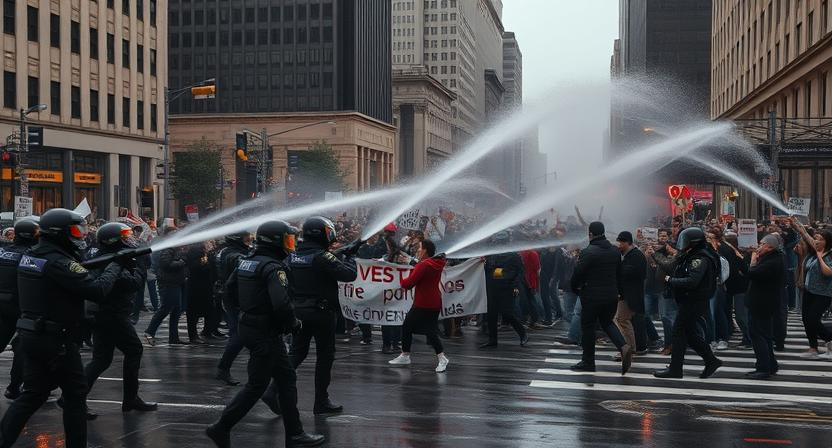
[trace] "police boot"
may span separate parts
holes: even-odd
[[[715,373],[717,369],[723,365],[722,361],[714,357],[711,360],[707,361],[703,370],[699,377],[703,379],[709,378],[711,376]]]
[[[662,370],[656,371],[653,373],[653,377],[665,379],[671,378],[680,379],[684,377],[682,371],[678,371],[669,367]]]
[[[95,420],[98,416],[99,415],[95,413],[90,411],[88,407],[86,405],[84,406],[85,410],[85,414],[86,420],[90,421]],[[64,408],[64,401],[63,395],[56,400],[56,405],[63,410]]]
[[[328,398],[320,402],[316,402],[313,409],[313,413],[316,415],[335,414],[343,412],[343,406],[335,404]]]
[[[6,388],[4,395],[7,399],[13,400],[17,399],[21,395],[21,391],[19,387],[12,387],[11,385]]]
[[[312,447],[321,445],[325,442],[325,438],[323,435],[315,434],[310,434],[303,431],[302,433],[289,437],[286,444],[287,447]]]
[[[207,437],[211,439],[217,447],[222,448],[230,448],[230,432],[229,432],[218,427],[219,426],[215,424],[207,427],[205,430]]]
[[[129,401],[125,401],[122,406],[122,412],[130,412],[131,410],[135,410],[141,412],[157,411],[158,407],[157,403],[151,402],[144,402],[140,397],[136,396],[135,398]]]
[[[218,368],[215,377],[218,380],[225,382],[226,385],[231,386],[236,386],[241,383],[230,375],[230,370]]]

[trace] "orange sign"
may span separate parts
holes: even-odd
[[[61,171],[39,170],[29,169],[26,173],[29,181],[39,182],[62,183],[63,181],[63,174]],[[3,168],[1,176],[3,180],[12,180],[12,168]]]
[[[101,175],[97,173],[92,173],[76,172],[74,175],[74,182],[84,184],[101,184]]]

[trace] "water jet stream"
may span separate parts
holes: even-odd
[[[178,232],[178,236],[182,237],[208,227],[213,224],[235,215],[240,212],[250,209],[266,205],[275,201],[274,197],[269,195],[246,201],[232,208],[220,211],[196,222],[188,225]]]
[[[457,252],[449,252],[446,254],[448,258],[457,259],[475,258],[489,255],[540,249],[551,247],[582,244],[587,242],[587,236],[579,238],[565,239],[554,238],[542,240],[527,241],[515,242],[510,244],[495,246],[489,246],[463,249]]]
[[[589,189],[629,174],[636,169],[643,169],[648,161],[654,162],[647,169],[653,171],[729,133],[733,128],[732,124],[723,122],[711,124],[681,133],[680,136],[657,143],[639,151],[627,155],[595,172],[590,176],[566,185],[557,192],[542,192],[515,205],[490,222],[484,225],[448,249],[448,253],[457,252],[502,230],[531,218],[563,201]]]

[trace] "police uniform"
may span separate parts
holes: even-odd
[[[710,254],[706,248],[694,249],[681,259],[668,282],[678,306],[678,312],[673,328],[671,362],[667,372],[678,377],[682,376],[685,353],[688,346],[692,349],[706,362],[706,368],[720,363],[705,340],[703,334],[699,329],[700,323],[708,313],[709,299],[713,294],[717,285],[716,281],[719,261],[715,254]]]
[[[127,411],[138,398],[139,372],[143,348],[129,317],[132,307],[132,303],[137,291],[141,290],[145,279],[136,267],[124,269],[112,290],[93,314],[93,359],[85,366],[85,375],[87,379],[87,384],[90,390],[97,379],[112,363],[114,351],[117,347],[124,355],[123,368],[123,410]],[[118,252],[102,246],[97,255],[102,256]]]
[[[289,256],[288,262],[292,275],[291,294],[297,316],[304,323],[301,331],[293,337],[290,355],[293,365],[297,368],[308,355],[311,340],[315,338],[316,350],[315,387],[315,399],[314,412],[318,414],[341,411],[338,407],[332,405],[329,399],[328,388],[331,381],[331,369],[334,361],[336,316],[340,308],[338,298],[338,282],[353,282],[357,276],[355,261],[352,257],[339,258],[320,244],[313,241],[305,241],[299,244],[298,250]]]
[[[217,294],[221,296],[223,307],[225,311],[228,328],[228,339],[222,356],[218,365],[219,373],[225,374],[229,371],[234,361],[244,346],[238,335],[238,323],[240,310],[235,290],[230,295],[225,285],[236,268],[241,257],[249,252],[250,248],[243,243],[232,240],[216,254],[214,260],[214,266],[218,283]],[[227,382],[232,383],[237,383],[228,375]]]
[[[518,253],[507,253],[487,256],[485,265],[487,300],[488,312],[487,316],[489,340],[483,347],[497,345],[498,339],[498,316],[502,314],[503,322],[511,325],[520,337],[521,341],[525,341],[527,336],[526,330],[515,316],[515,297],[514,290],[519,289],[523,278],[523,264]]]
[[[18,268],[18,282],[21,317],[18,323],[21,350],[24,355],[24,382],[26,386],[21,396],[13,402],[0,423],[0,448],[11,447],[30,417],[48,398],[50,392],[56,385],[61,388],[65,399],[64,412],[66,448],[86,447],[87,438],[85,408],[87,385],[79,350],[79,327],[84,317],[84,300],[101,301],[108,295],[122,271],[120,266],[111,263],[99,276],[93,275],[78,263],[76,257],[61,247],[42,238],[40,242],[22,256]]]
[[[256,252],[252,255],[241,258],[236,271],[229,278],[226,287],[238,291],[240,312],[239,336],[244,346],[250,350],[250,359],[248,365],[248,382],[225,409],[220,419],[212,428],[226,433],[249,412],[267,388],[272,378],[276,384],[288,445],[292,436],[304,434],[297,407],[296,374],[287,354],[282,335],[293,327],[296,320],[288,294],[288,279],[285,265],[278,259]]]
[[[2,352],[11,341],[14,354],[10,375],[10,382],[7,388],[6,397],[15,398],[19,395],[23,379],[22,362],[22,354],[19,349],[19,338],[13,338],[17,330],[16,326],[20,313],[18,298],[17,275],[17,267],[22,256],[32,245],[20,242],[0,248],[0,352]]]

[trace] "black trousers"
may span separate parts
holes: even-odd
[[[296,373],[287,354],[282,337],[268,333],[274,331],[268,328],[264,329],[247,325],[241,321],[239,329],[240,337],[244,344],[250,351],[248,366],[248,381],[244,387],[225,408],[217,425],[225,431],[230,431],[251,409],[261,397],[271,381],[275,385],[281,410],[286,439],[303,432],[297,407]]]
[[[756,359],[755,370],[759,372],[763,372],[773,374],[777,372],[779,367],[774,352],[774,318],[770,316],[759,316],[749,315],[749,333]]]
[[[773,334],[775,346],[780,347],[784,346],[787,334],[788,304],[789,299],[787,290],[785,288],[781,291],[780,300],[778,304],[777,311],[773,317]]]
[[[293,336],[290,357],[292,364],[296,369],[306,359],[312,339],[314,338],[316,347],[315,386],[315,404],[325,403],[329,399],[328,388],[331,382],[331,371],[334,360],[335,348],[335,328],[336,320],[335,313],[329,310],[313,309],[299,309],[295,311],[297,318],[303,322],[302,330]]]
[[[93,351],[92,360],[85,366],[85,374],[88,387],[90,390],[98,378],[112,363],[114,352],[116,348],[124,354],[123,369],[123,402],[129,402],[137,398],[139,385],[139,372],[143,350],[143,346],[127,316],[121,316],[105,313],[99,313],[96,317],[96,321],[93,331]]]
[[[814,294],[808,291],[803,292],[802,319],[810,348],[818,349],[818,340],[819,338],[826,342],[832,340],[832,329],[822,323],[823,315],[830,306],[832,298]]]
[[[671,357],[670,369],[675,372],[683,372],[684,358],[687,347],[691,348],[707,362],[714,361],[715,357],[709,344],[705,343],[704,332],[700,330],[701,322],[709,311],[709,303],[705,300],[692,302],[677,302],[678,308],[677,316],[673,324],[672,343],[673,350]]]
[[[502,314],[502,322],[511,325],[521,338],[526,335],[526,331],[515,315],[515,302],[513,290],[509,288],[500,288],[492,287],[487,289],[487,305],[488,309],[487,318],[489,342],[494,343],[498,343],[498,317]]]
[[[0,354],[4,351],[7,345],[11,342],[14,354],[10,374],[10,381],[7,389],[15,390],[21,387],[23,380],[23,357],[20,348],[19,338],[14,337],[17,330],[16,325],[18,319],[18,315],[14,313],[4,313],[0,315]]]
[[[438,336],[438,327],[437,322],[439,315],[439,311],[415,308],[411,308],[404,321],[402,327],[402,352],[406,353],[410,353],[412,344],[412,337],[414,333],[426,335],[428,343],[433,347],[436,354],[443,353],[443,346]]]
[[[86,448],[87,444],[86,407],[87,385],[78,344],[66,340],[50,334],[21,331],[21,350],[24,357],[24,379],[25,387],[20,397],[11,404],[0,422],[0,448],[7,448],[13,445],[29,419],[47,400],[51,391],[57,386],[61,388],[64,399],[63,420],[66,448]]]
[[[599,303],[585,300],[581,297],[581,343],[583,351],[582,356],[582,361],[587,364],[591,365],[595,365],[595,353],[596,337],[595,333],[596,325],[608,335],[610,339],[619,350],[625,345],[625,340],[618,327],[614,324],[613,319],[617,310],[617,301],[605,302]]]

